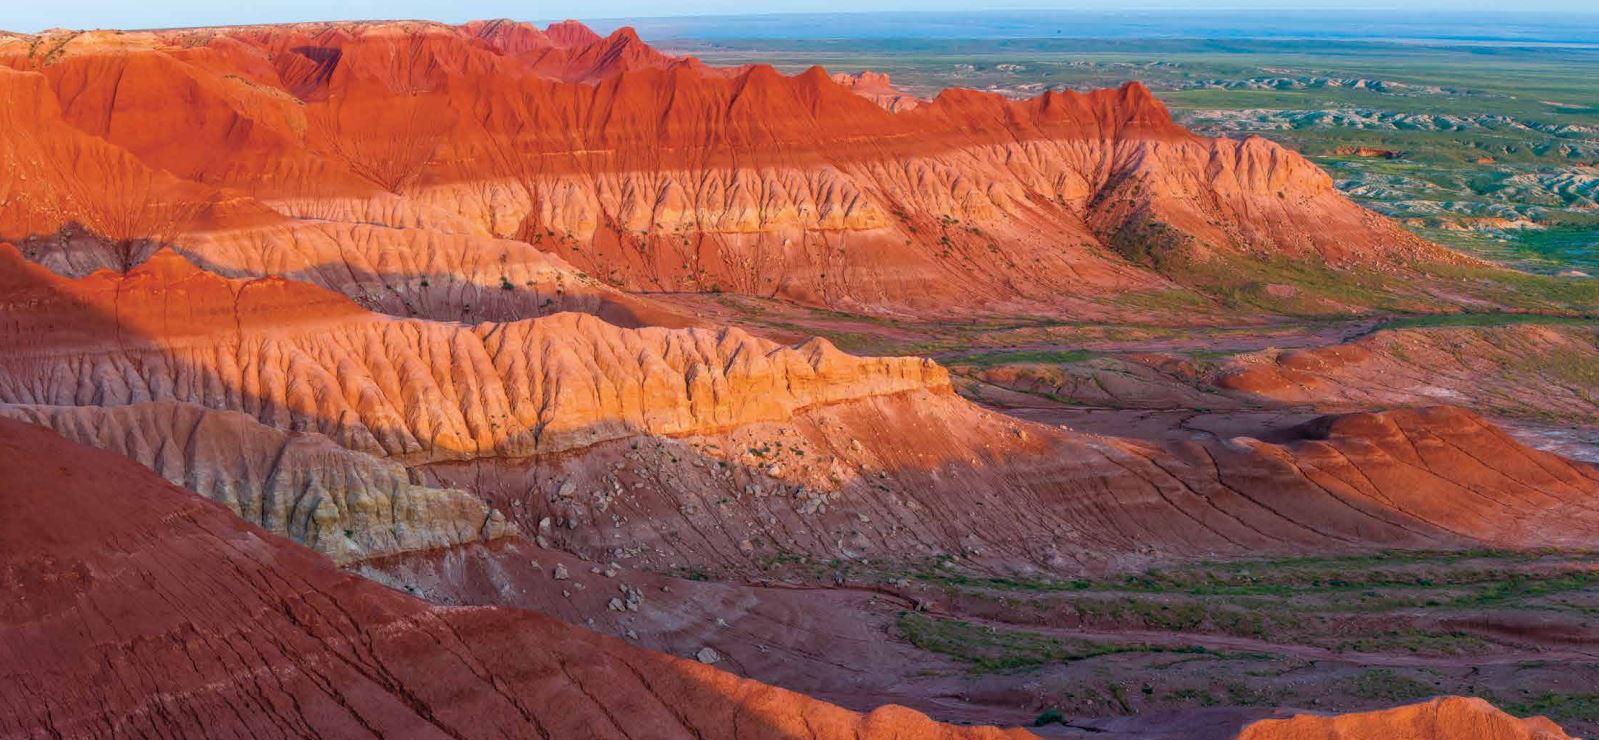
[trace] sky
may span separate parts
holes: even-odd
[[[1254,11],[1322,9],[1349,10],[1386,10],[1496,11],[1510,6],[1518,11],[1595,12],[1595,0],[1518,0],[1514,4],[1501,0],[1098,0],[1009,0],[987,3],[970,0],[666,0],[351,0],[135,0],[0,0],[0,29],[30,33],[47,28],[148,28],[324,20],[416,18],[455,22],[478,18],[508,17],[523,20],[588,19],[757,13],[981,10],[994,7],[1013,9],[1073,9],[1099,11],[1169,9],[1213,11],[1223,9]]]

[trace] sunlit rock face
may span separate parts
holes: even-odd
[[[879,105],[893,88],[876,76],[831,77],[819,67],[787,77],[764,65],[722,70],[652,50],[627,28],[603,39],[588,32],[499,22],[448,26],[427,23],[323,24],[120,34],[63,32],[0,43],[1,87],[18,126],[0,151],[10,161],[0,191],[27,196],[0,201],[0,237],[42,236],[73,222],[125,245],[192,232],[178,243],[195,262],[231,275],[299,274],[394,314],[501,319],[629,302],[603,289],[737,292],[854,310],[932,315],[1063,310],[1073,297],[1158,289],[1168,283],[1143,267],[1149,256],[1127,245],[1155,242],[1192,260],[1237,253],[1396,269],[1414,260],[1458,260],[1339,196],[1327,175],[1298,155],[1258,138],[1240,140],[1199,138],[1173,123],[1164,106],[1138,84],[1088,93],[1050,92],[1026,101],[954,89],[918,105]],[[54,242],[37,257],[80,269],[135,261],[144,255],[81,255]],[[528,290],[508,301],[501,284]]]

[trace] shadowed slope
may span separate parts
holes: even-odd
[[[1599,384],[1599,324],[1574,321],[1557,324],[1508,322],[1503,325],[1387,329],[1344,343],[1310,349],[1253,353],[1231,359],[1219,374],[1216,384],[1239,395],[1283,403],[1310,403],[1322,408],[1362,408],[1433,403],[1468,403],[1486,412],[1518,417],[1569,419],[1589,423],[1599,417],[1599,399],[1593,391]]]
[[[761,577],[767,564],[799,555],[816,561],[917,563],[956,556],[966,567],[999,574],[1120,572],[1190,560],[1406,549],[1593,547],[1599,544],[1599,470],[1527,448],[1478,417],[1451,408],[1336,417],[1305,431],[1305,439],[1278,446],[1246,438],[1158,445],[1038,427],[977,409],[955,397],[910,393],[807,409],[790,424],[752,424],[722,433],[595,445],[579,455],[434,464],[423,468],[435,484],[468,488],[485,497],[528,533],[537,532],[554,546],[596,559],[614,558],[621,543],[628,566],[660,571],[688,564],[725,577]]]
[[[414,737],[1002,737],[995,729],[942,727],[909,710],[891,707],[863,716],[686,661],[646,652],[530,613],[488,608],[439,609],[334,569],[314,554],[269,534],[115,456],[77,447],[40,428],[0,420],[0,582],[13,597],[0,610],[0,733],[5,735],[275,737],[391,735]]]

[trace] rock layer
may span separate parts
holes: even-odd
[[[481,460],[425,466],[434,485],[470,488],[553,547],[657,571],[690,566],[728,577],[760,577],[771,560],[804,556],[818,562],[861,560],[917,564],[955,556],[967,567],[998,573],[1092,574],[1161,566],[1186,560],[1408,549],[1593,547],[1599,526],[1599,471],[1526,447],[1470,413],[1447,408],[1330,417],[1297,432],[1298,441],[1275,445],[1247,438],[1159,445],[1060,431],[981,411],[955,397],[912,393],[809,409],[787,424],[754,424],[720,434],[600,444],[575,455],[529,460]]]
[[[167,402],[241,413],[272,429],[318,434],[350,452],[426,468],[432,489],[469,491],[488,500],[525,532],[565,526],[562,545],[598,555],[621,537],[656,567],[688,562],[744,568],[773,552],[804,552],[820,557],[968,555],[994,566],[1070,571],[1115,569],[1188,556],[1384,548],[1592,546],[1599,479],[1591,468],[1527,449],[1475,416],[1445,409],[1333,418],[1302,429],[1299,441],[1278,445],[1248,439],[1151,445],[1027,425],[985,412],[953,395],[944,370],[926,359],[848,357],[821,340],[784,348],[733,330],[621,329],[580,313],[475,327],[376,315],[315,286],[280,279],[230,280],[200,271],[173,253],[162,253],[124,276],[105,272],[69,281],[12,255],[7,290],[16,319],[0,333],[0,402],[38,409],[31,418],[71,425],[76,417],[53,407],[129,406]],[[459,539],[467,528],[451,520],[437,540]]]

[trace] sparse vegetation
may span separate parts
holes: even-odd
[[[1074,661],[1121,653],[1179,653],[1209,655],[1221,655],[1198,646],[1177,647],[1132,643],[1104,643],[1085,640],[1061,639],[1025,630],[990,627],[959,620],[931,617],[911,612],[900,612],[896,628],[905,639],[920,648],[945,655],[970,665],[975,672],[1000,672],[1030,669],[1049,664]]]

